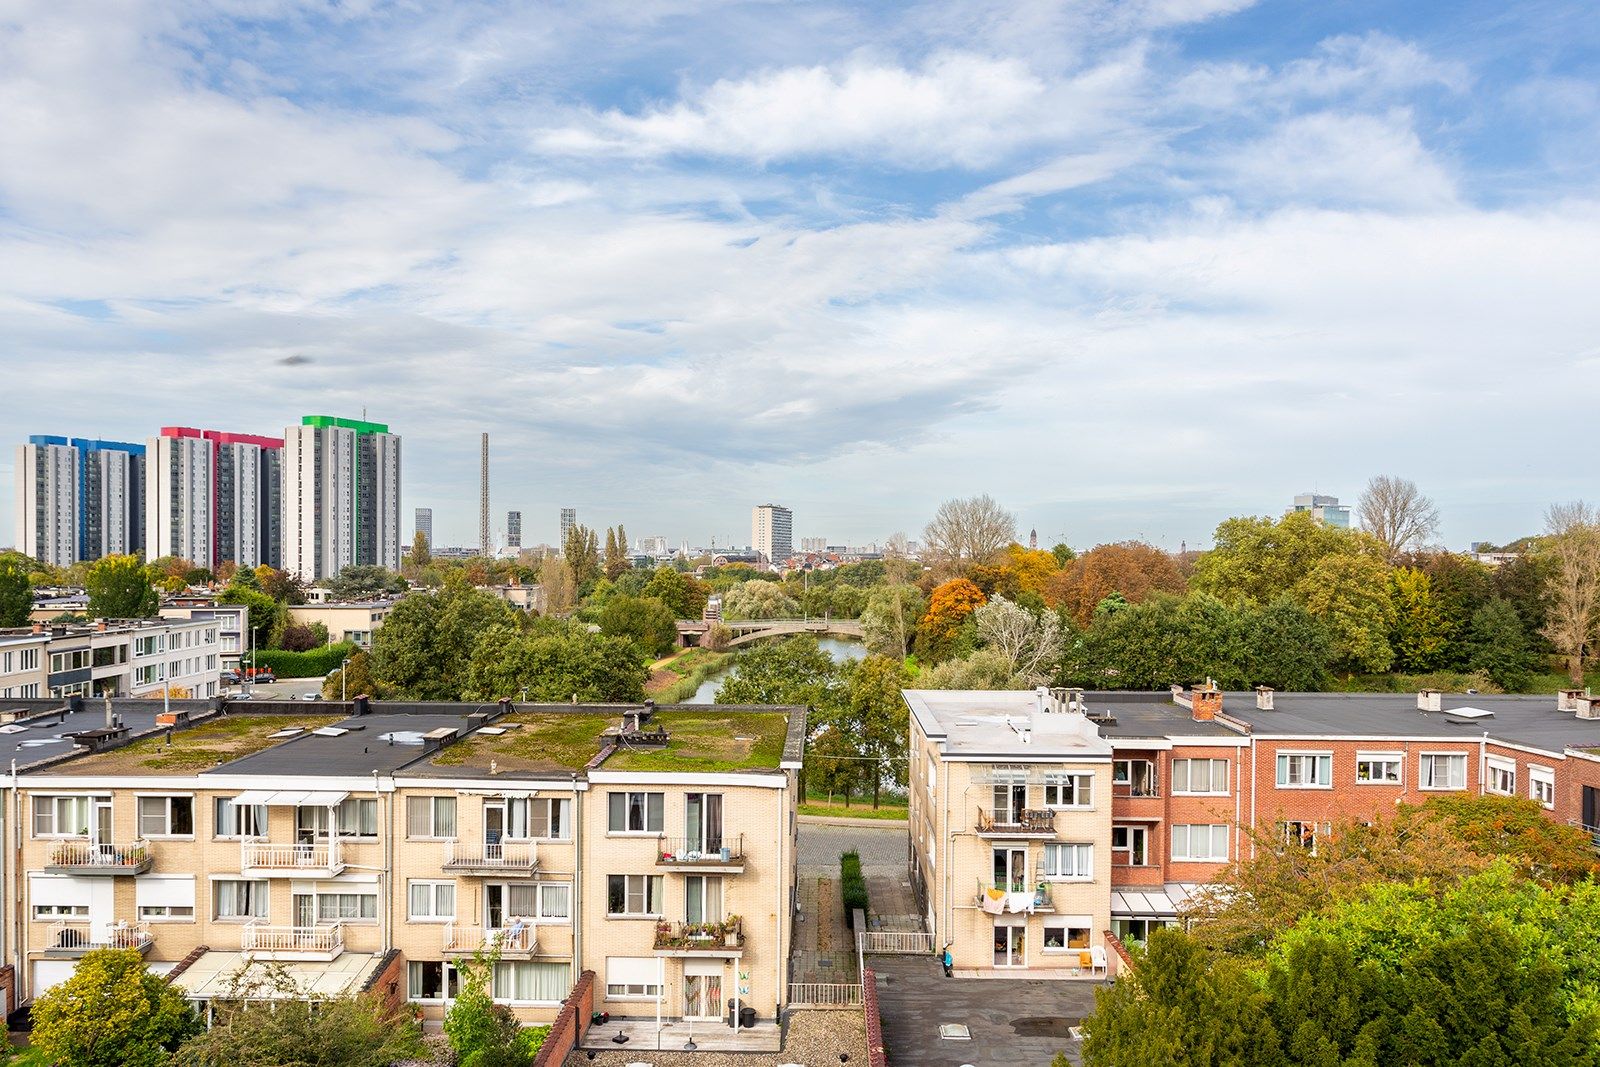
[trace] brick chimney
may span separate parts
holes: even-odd
[[[1274,688],[1265,685],[1256,687],[1256,706],[1258,710],[1274,710]]]
[[[31,632],[35,635],[40,635],[45,631],[42,623],[38,621],[33,621],[31,625]]]
[[[1417,698],[1417,710],[1437,712],[1441,710],[1442,693],[1437,690],[1426,689],[1419,691]]]
[[[1191,691],[1192,709],[1192,719],[1198,722],[1214,720],[1215,716],[1222,711],[1223,701],[1223,693],[1208,680],[1206,688],[1196,688]]]
[[[103,618],[96,619],[96,628],[97,632],[103,633],[107,631],[107,621]]]

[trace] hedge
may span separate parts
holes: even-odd
[[[841,876],[840,881],[845,921],[850,927],[854,929],[854,911],[859,908],[864,915],[868,914],[869,900],[866,881],[862,873],[859,855],[854,849],[841,854]]]
[[[303,652],[294,652],[279,650],[257,650],[254,654],[254,666],[258,668],[270,668],[278,678],[322,678],[340,667],[344,659],[358,650],[353,642],[342,642]]]

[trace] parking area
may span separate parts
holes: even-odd
[[[873,956],[867,963],[877,976],[880,1010],[890,1062],[928,1067],[1048,1067],[1057,1052],[1065,1052],[1072,1063],[1079,1063],[1079,1044],[1066,1031],[1093,1010],[1096,983],[1037,979],[946,979],[935,958],[909,956]],[[943,1040],[938,1028],[945,1023],[962,1023],[970,1029],[971,1040]]]

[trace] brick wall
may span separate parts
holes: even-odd
[[[885,1046],[874,971],[866,969],[863,974],[863,997],[868,1053],[868,1067],[887,1067],[888,1059]]]
[[[589,1025],[594,1003],[595,973],[586,969],[581,975],[571,994],[563,1004],[541,1049],[533,1062],[533,1067],[548,1067],[563,1063],[568,1054],[579,1046]]]
[[[12,965],[8,964],[0,967],[0,998],[3,998],[4,1012],[8,1017],[17,1007],[15,972]]]
[[[406,990],[407,970],[405,957],[399,951],[391,949],[381,967],[364,984],[362,991],[376,994],[389,1012],[398,1012],[406,1003]]]

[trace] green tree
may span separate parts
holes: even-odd
[[[722,704],[810,705],[818,708],[839,706],[842,692],[839,669],[811,635],[800,635],[784,639],[760,643],[738,651],[731,672],[718,688],[715,702]]]
[[[676,619],[694,620],[701,617],[711,590],[708,585],[671,567],[662,566],[656,569],[642,589],[640,595],[657,599],[666,604]]]
[[[498,962],[498,952],[480,950],[471,961],[463,960],[457,963],[461,976],[461,991],[446,1014],[443,1029],[458,1067],[521,1067],[531,1061],[519,1047],[520,1025],[509,1007],[494,1002],[491,993],[494,972]]]
[[[777,583],[764,580],[752,580],[741,583],[723,596],[722,608],[724,617],[731,620],[793,618],[800,614],[800,605],[785,594]]]
[[[245,605],[249,610],[249,624],[257,650],[268,648],[274,644],[273,636],[287,626],[287,612],[285,607],[265,592],[237,580],[218,595],[217,600],[220,604]],[[250,574],[247,569],[240,574]]]
[[[291,605],[305,604],[307,600],[304,582],[296,575],[262,564],[254,569],[251,575],[240,573],[236,574],[233,584],[247,584],[250,578],[254,579],[253,584],[280,604]]]
[[[597,536],[593,530],[584,525],[575,525],[569,529],[563,544],[562,555],[576,586],[582,587],[599,576],[601,572],[601,562]]]
[[[678,634],[675,614],[661,601],[652,597],[612,596],[600,611],[599,624],[603,633],[634,642],[645,656],[658,657],[669,654],[677,644]]]
[[[32,587],[29,577],[30,570],[28,558],[18,553],[6,552],[0,554],[0,628],[24,626],[28,623],[32,606]]]
[[[527,631],[510,624],[496,626],[480,635],[468,660],[465,694],[468,699],[487,700],[506,698],[539,701],[629,702],[643,700],[646,674],[637,645],[631,640],[592,633],[582,625],[554,620],[543,620]]]
[[[89,951],[79,960],[70,977],[42,994],[34,1001],[32,1041],[53,1063],[65,1067],[155,1067],[169,1063],[173,1051],[200,1028],[199,1020],[178,991],[147,970],[140,952],[130,949]]]
[[[1473,616],[1493,594],[1491,569],[1464,554],[1440,551],[1417,554],[1411,558],[1411,564],[1428,575],[1434,601],[1442,618],[1445,641],[1441,665],[1448,669],[1464,669],[1471,652],[1467,640]]]
[[[1390,594],[1394,612],[1394,622],[1390,642],[1394,652],[1395,667],[1399,670],[1422,674],[1439,668],[1445,663],[1448,641],[1448,624],[1434,596],[1430,575],[1416,568],[1402,566],[1390,571]]]
[[[432,562],[431,549],[427,533],[421,530],[417,530],[414,535],[412,550],[410,557],[410,564],[419,570],[430,566]]]
[[[1490,580],[1491,594],[1505,599],[1517,613],[1528,647],[1536,653],[1546,653],[1552,649],[1543,633],[1548,618],[1550,561],[1542,556],[1529,554],[1507,562],[1493,570]]]
[[[372,673],[372,655],[365,651],[357,651],[350,655],[347,663],[341,665],[336,672],[325,678],[321,693],[325,699],[334,700],[352,699],[360,694],[375,698],[384,695]]]
[[[903,658],[909,654],[917,623],[925,609],[924,597],[916,586],[902,583],[897,583],[872,589],[859,616],[867,650],[872,653]]]
[[[1522,621],[1510,602],[1500,597],[1492,597],[1473,614],[1466,644],[1469,652],[1468,665],[1471,670],[1484,672],[1499,686],[1508,692],[1524,691],[1530,684],[1537,660],[1530,651]]]
[[[1051,547],[1050,552],[1055,558],[1058,568],[1065,569],[1076,557],[1074,550],[1064,542],[1060,542]]]
[[[390,596],[403,592],[408,588],[405,580],[385,567],[377,565],[352,565],[344,568],[329,583],[330,591],[336,599],[343,601],[365,601]]]
[[[1326,627],[1290,596],[1286,595],[1249,614],[1245,624],[1245,636],[1247,673],[1246,684],[1267,686],[1286,691],[1317,691],[1326,683],[1331,651],[1331,641]]]
[[[1389,634],[1393,625],[1393,605],[1389,596],[1387,566],[1378,556],[1363,553],[1328,555],[1315,564],[1298,585],[1297,593],[1309,612],[1323,622],[1330,634],[1334,666],[1346,671],[1387,672],[1394,660],[1394,653],[1389,643]]]
[[[421,1058],[425,1051],[419,1023],[390,1009],[378,995],[370,993],[358,996],[310,996],[296,987],[285,971],[269,972],[268,982],[281,992],[270,1004],[257,1000],[219,998],[213,1002],[213,1025],[183,1045],[174,1058],[175,1067],[232,1067],[239,1064],[293,1065],[297,1067],[387,1067],[401,1060]]]
[[[1308,512],[1293,512],[1276,521],[1266,517],[1241,517],[1224,520],[1215,531],[1215,547],[1197,560],[1190,585],[1197,591],[1208,592],[1224,600],[1244,599],[1264,605],[1295,589],[1316,564],[1328,555],[1354,553],[1360,549],[1362,535],[1326,526],[1314,519]]]
[[[135,555],[110,555],[91,564],[87,575],[88,613],[91,617],[128,619],[155,617],[159,607],[159,600],[144,566]]]
[[[872,762],[865,763],[874,809],[879,806],[881,787],[885,784],[905,786],[907,770],[906,752],[909,733],[909,713],[901,692],[912,680],[901,659],[869,655],[850,669],[847,687],[847,706],[858,737],[860,753]]]
[[[497,626],[515,633],[519,622],[518,613],[498,597],[472,588],[458,574],[452,574],[440,590],[413,594],[401,599],[387,615],[383,626],[374,632],[372,648],[373,674],[391,697],[409,700],[460,700],[468,689],[468,671],[480,636]],[[510,694],[502,690],[496,697]]]
[[[633,566],[628,551],[625,529],[620,525],[614,529],[608,526],[604,562],[604,575],[614,581]]]

